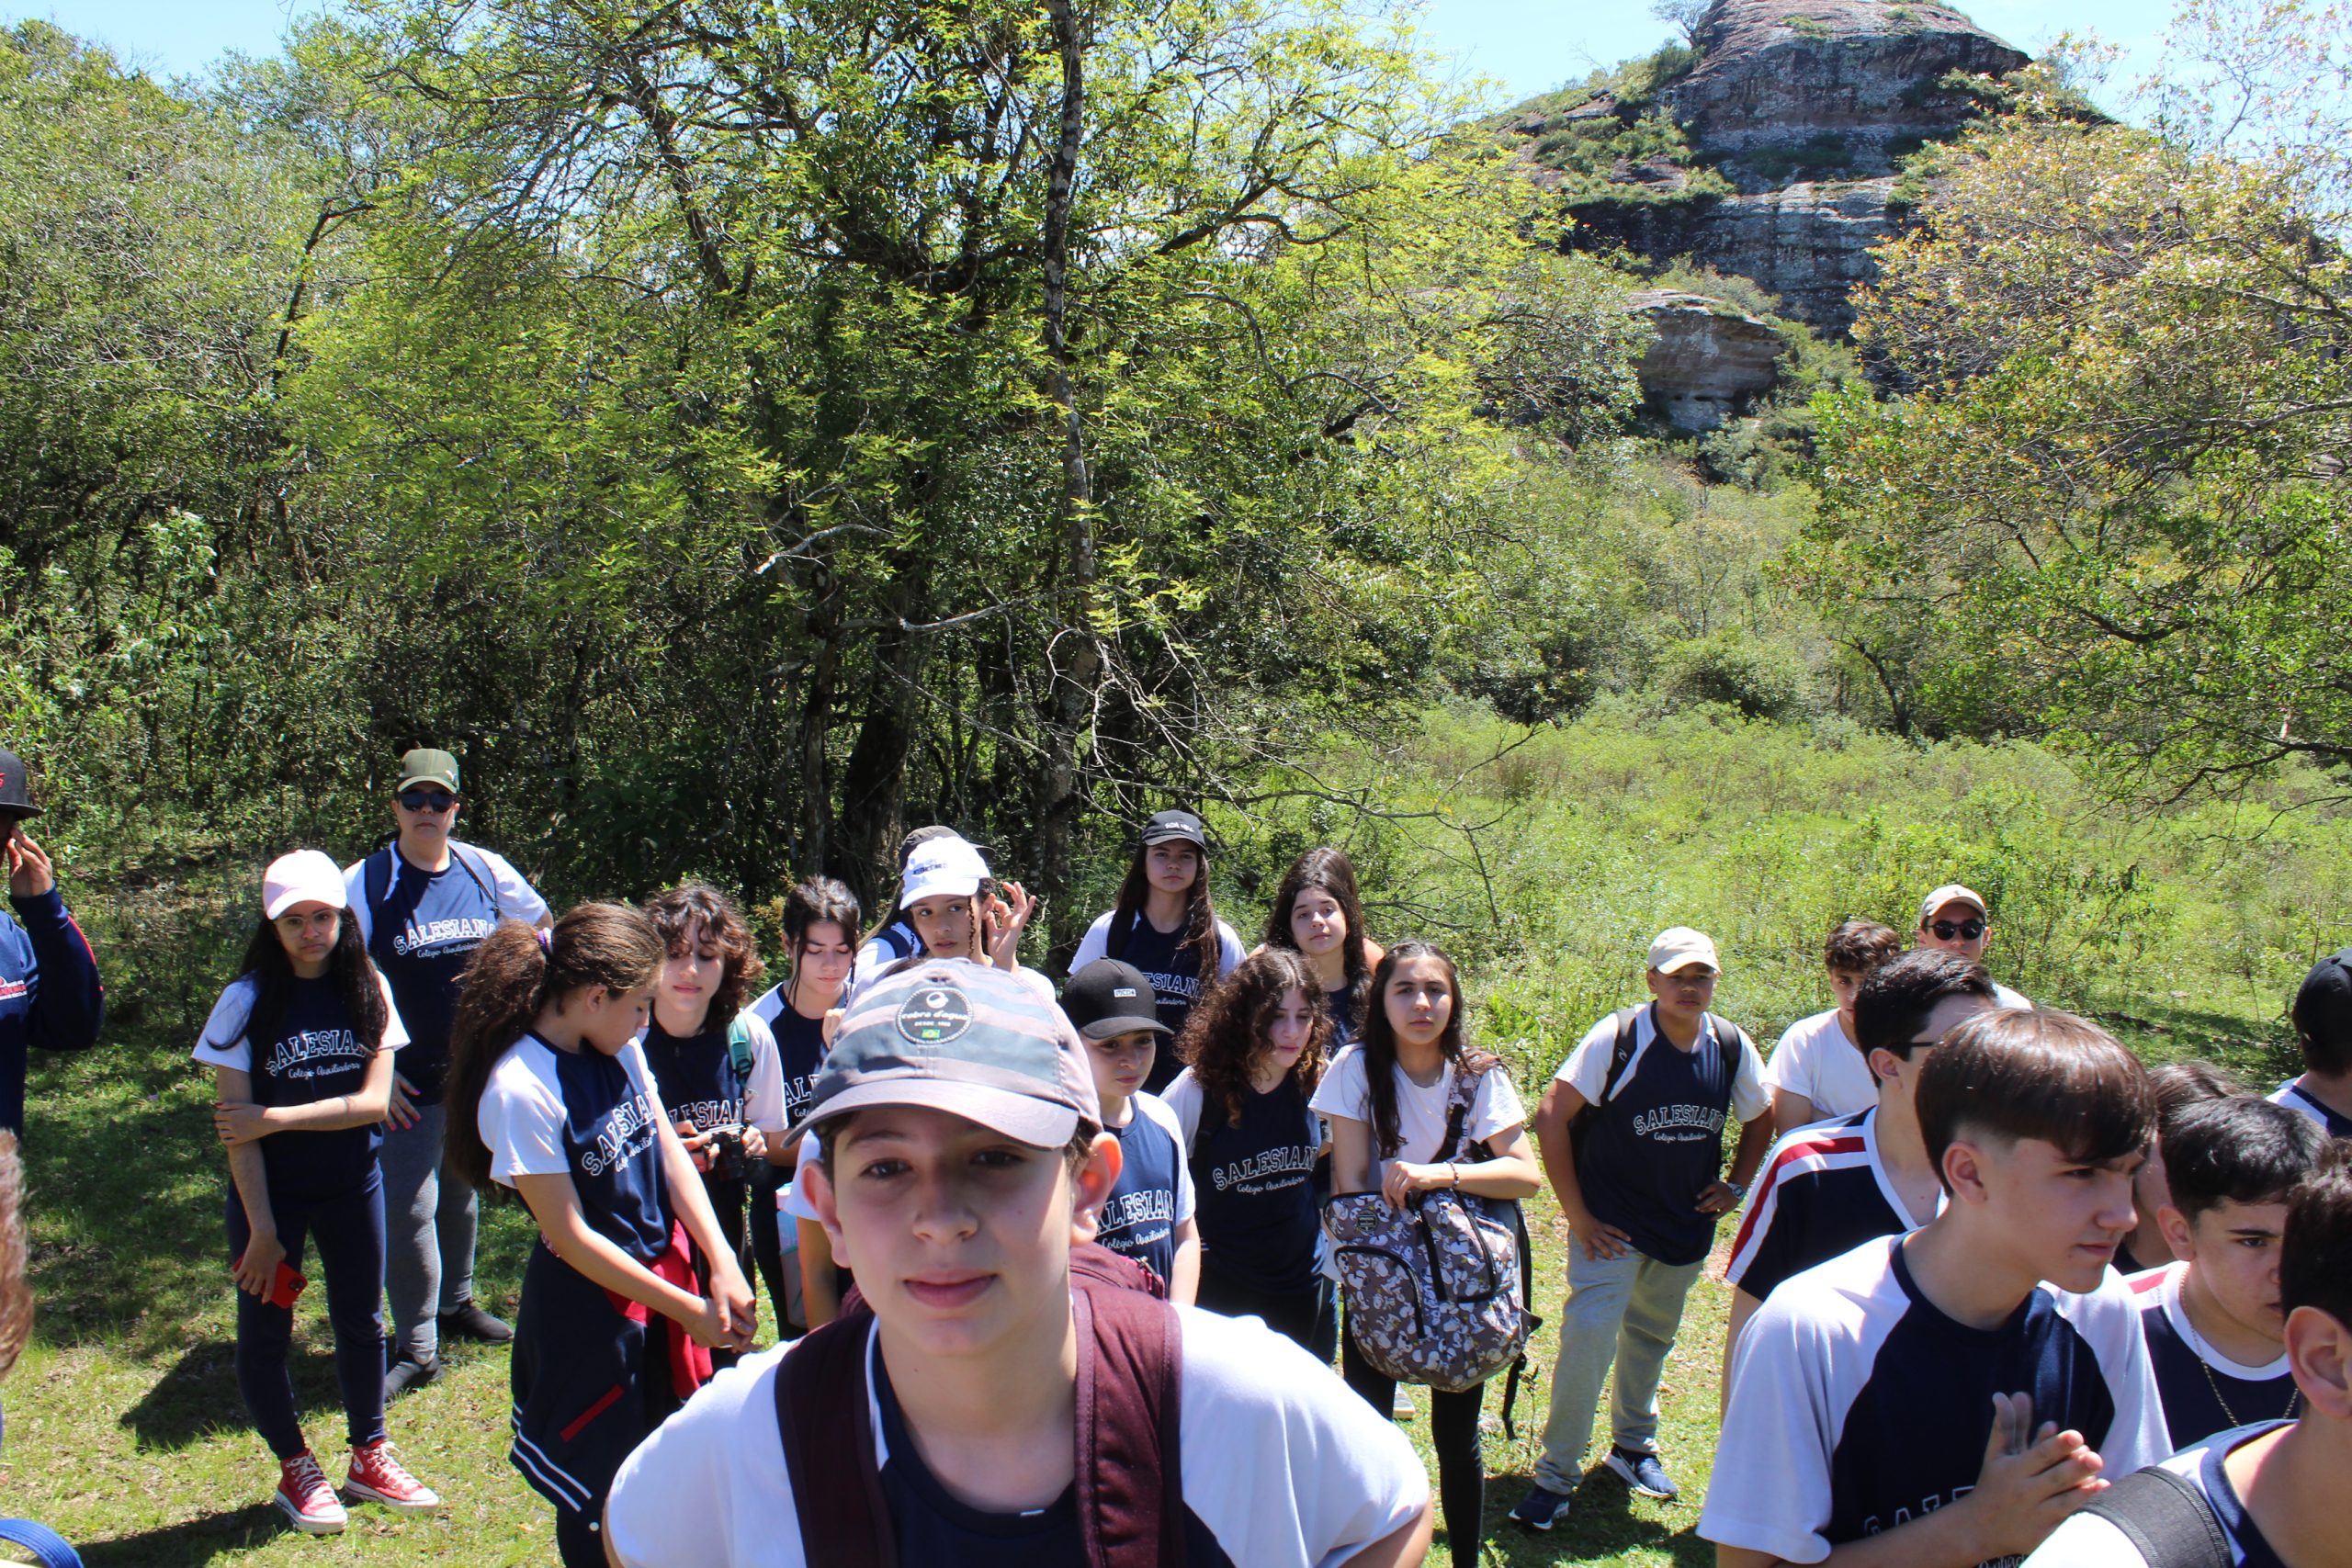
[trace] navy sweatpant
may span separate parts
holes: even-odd
[[[383,1438],[386,1337],[381,1304],[385,1277],[386,1221],[380,1175],[372,1169],[364,1190],[330,1199],[309,1200],[272,1193],[271,1207],[288,1266],[302,1272],[306,1240],[314,1242],[334,1340],[336,1371],[354,1448]],[[293,1458],[306,1450],[287,1365],[294,1313],[239,1288],[237,1294],[235,1370],[240,1390],[256,1427],[279,1460]],[[252,1236],[244,1207],[232,1184],[225,1207],[231,1260],[243,1255]]]
[[[510,1460],[531,1485],[557,1507],[559,1544],[566,1568],[603,1568],[605,1554],[595,1531],[612,1480],[624,1459],[679,1404],[669,1367],[666,1317],[650,1314],[650,1326],[631,1320],[605,1291],[560,1259],[541,1240],[533,1247],[524,1279],[511,1365],[514,1431]]]

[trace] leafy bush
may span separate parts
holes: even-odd
[[[1778,719],[1792,716],[1805,708],[1813,699],[1811,671],[1784,649],[1734,630],[1680,643],[1667,651],[1665,688],[1669,695],[1679,703],[1713,703],[1733,707],[1747,718]]]

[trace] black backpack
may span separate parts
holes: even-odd
[[[2190,1480],[2164,1468],[2148,1468],[2116,1481],[2082,1511],[2103,1518],[2119,1529],[2151,1568],[2233,1568],[2234,1551],[2206,1494]]]
[[[1621,1090],[1621,1081],[1634,1054],[1637,1036],[1634,1023],[1643,1009],[1643,1004],[1620,1010],[1613,1015],[1616,1030],[1611,1057],[1600,1100],[1588,1102],[1568,1125],[1572,1145],[1581,1154],[1587,1132]],[[1740,1055],[1747,1046],[1747,1037],[1738,1026],[1713,1014],[1707,1015],[1717,1025],[1714,1034],[1727,1080],[1736,1078]]]

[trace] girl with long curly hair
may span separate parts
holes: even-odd
[[[1315,1167],[1327,1145],[1319,1119],[1309,1107],[1330,1047],[1333,1025],[1314,972],[1304,957],[1284,949],[1269,949],[1250,956],[1193,1009],[1175,1053],[1188,1065],[1161,1096],[1178,1118],[1189,1153],[1203,1251],[1197,1305],[1229,1315],[1256,1315],[1328,1362],[1336,1349],[1336,1307],[1330,1280],[1324,1276]]]

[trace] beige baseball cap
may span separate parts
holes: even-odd
[[[1968,887],[1959,885],[1944,885],[1928,893],[1921,902],[1917,922],[1919,927],[1926,927],[1937,913],[1948,904],[1958,902],[1970,905],[1989,921],[1989,910],[1983,897]]]
[[[1702,964],[1720,973],[1722,968],[1715,946],[1711,938],[1692,928],[1678,926],[1660,932],[1650,944],[1647,958],[1648,968],[1658,973],[1670,974],[1695,964]]]

